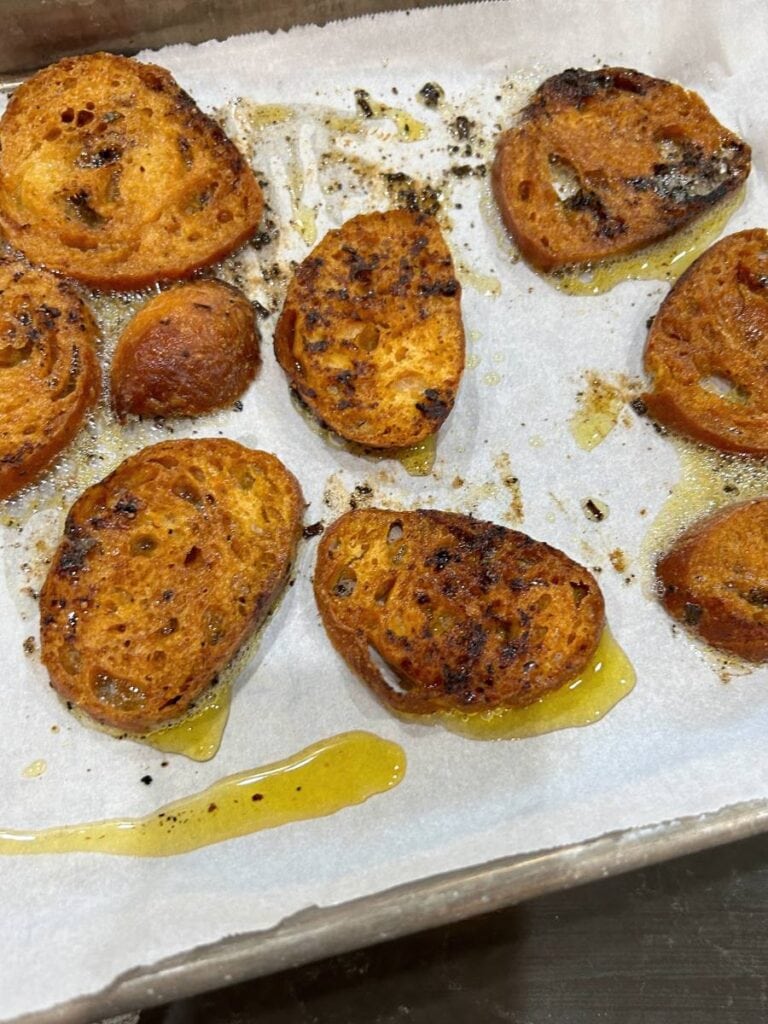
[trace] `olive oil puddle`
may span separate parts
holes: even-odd
[[[210,689],[199,701],[195,707],[180,721],[154,731],[142,737],[140,741],[162,752],[180,754],[196,761],[208,761],[218,752],[230,712],[232,693],[232,680],[227,680]]]
[[[521,739],[569,728],[586,726],[600,720],[633,689],[636,679],[633,666],[606,626],[595,652],[587,665],[577,678],[528,706],[521,708],[501,708],[477,713],[457,712],[441,712],[428,716],[401,715],[407,720],[439,724],[450,731],[472,739],[487,740]]]
[[[142,818],[111,819],[34,831],[0,829],[0,855],[87,852],[148,857],[160,857],[184,853],[218,842],[299,821],[330,815],[397,786],[407,770],[405,753],[398,744],[359,730],[323,740],[284,760],[225,777],[199,793],[170,803]]]
[[[672,435],[669,440],[676,446],[680,460],[680,476],[676,484],[646,533],[641,546],[641,563],[644,567],[643,586],[649,598],[655,600],[658,594],[655,566],[660,556],[670,548],[679,535],[696,521],[728,505],[768,495],[768,460],[742,455],[721,452]],[[693,634],[688,634],[697,651],[725,683],[736,675],[747,675],[755,671],[756,665],[710,646]]]
[[[294,408],[299,411],[307,424],[315,434],[321,437],[333,448],[347,452],[355,456],[373,461],[395,460],[399,462],[408,475],[415,477],[427,476],[431,473],[435,463],[437,451],[437,433],[433,433],[417,444],[403,448],[373,448],[349,441],[320,424],[312,412],[294,392],[292,395]]]
[[[669,436],[680,457],[680,476],[672,491],[649,528],[643,541],[641,553],[651,572],[659,555],[667,550],[678,536],[695,521],[727,505],[768,494],[768,460],[742,455],[725,453],[673,436]]]
[[[622,412],[639,390],[639,382],[632,382],[628,377],[620,376],[614,381],[600,376],[593,371],[587,371],[584,376],[585,384],[579,394],[577,407],[569,422],[569,431],[581,450],[591,451],[601,443],[611,432],[617,424]]]
[[[649,280],[674,281],[719,237],[728,221],[743,202],[747,190],[743,186],[731,196],[691,224],[658,243],[626,256],[541,276],[559,290],[576,295],[595,295],[605,293],[624,280]]]

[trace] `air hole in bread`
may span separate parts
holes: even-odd
[[[197,545],[193,545],[186,554],[184,558],[184,565],[187,567],[197,563],[201,557],[201,550]]]
[[[77,127],[83,127],[90,123],[94,119],[94,115],[90,110],[82,109],[78,112],[75,123]]]
[[[131,546],[131,553],[135,555],[149,555],[157,546],[157,541],[152,535],[140,535],[133,540]]]
[[[518,189],[518,195],[521,201],[525,202],[529,200],[531,195],[531,182],[527,180],[520,182]]]
[[[173,493],[183,500],[188,502],[197,508],[201,508],[203,504],[203,499],[199,490],[188,482],[183,482],[176,485],[173,489]]]
[[[713,374],[699,379],[699,384],[704,390],[721,397],[726,401],[738,404],[746,404],[750,399],[749,392],[742,386],[719,374]]]
[[[77,649],[73,647],[65,647],[60,657],[60,662],[64,670],[69,674],[74,675],[79,672],[81,665],[81,655]]]
[[[357,335],[355,341],[358,346],[367,352],[372,352],[377,348],[379,341],[380,333],[375,324],[366,323]]]
[[[391,576],[379,585],[374,595],[375,602],[380,606],[385,606],[395,585],[397,578],[396,576]]]
[[[67,107],[61,114],[61,121],[65,123],[70,123],[74,121],[75,115],[74,111],[71,107]]]
[[[350,567],[346,565],[340,572],[333,587],[333,595],[344,599],[353,595],[357,582],[357,576],[354,570]]]
[[[162,635],[171,635],[177,631],[179,624],[177,617],[171,617],[161,629],[160,631]]]
[[[404,534],[402,522],[399,519],[390,524],[387,535],[387,543],[390,544],[398,542],[403,538]]]
[[[96,699],[105,704],[122,709],[138,708],[143,706],[146,701],[146,694],[141,688],[130,682],[115,676],[105,671],[98,671],[94,679],[93,690]]]
[[[582,190],[581,180],[571,163],[557,154],[550,154],[548,158],[550,171],[550,180],[553,188],[562,203],[574,197]]]
[[[570,585],[575,605],[578,608],[589,592],[589,587],[583,583],[570,581]]]
[[[403,694],[408,692],[408,686],[407,681],[403,680],[392,667],[387,663],[373,646],[368,645],[368,656],[388,687],[395,692]]]

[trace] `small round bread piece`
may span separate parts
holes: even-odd
[[[193,416],[229,405],[244,392],[255,376],[259,363],[259,339],[252,305],[239,289],[217,280],[201,280],[175,287],[152,297],[126,325],[117,344],[111,368],[111,393],[116,414],[121,419],[130,413],[142,416]]]
[[[623,67],[594,70],[569,69],[545,81],[522,112],[518,124],[500,137],[492,173],[492,186],[503,220],[524,258],[540,271],[551,272],[633,252],[678,231],[742,184],[750,171],[751,148],[714,118],[701,97],[682,87]]]
[[[55,555],[40,596],[42,660],[59,695],[99,723],[139,735],[181,716],[227,665],[241,645],[263,621],[287,579],[301,529],[303,501],[298,482],[276,457],[224,439],[163,441],[125,460],[108,478],[84,491],[68,514],[63,539]]]
[[[668,293],[650,327],[644,357],[644,366],[651,379],[651,390],[642,397],[650,415],[664,425],[685,436],[726,451],[768,456],[768,232],[760,228],[736,233],[721,240],[699,257]]]
[[[100,375],[95,346],[99,332],[88,309],[70,284],[45,271],[32,269],[19,260],[0,261],[0,498],[7,498],[35,479],[71,441],[98,395]]]
[[[112,289],[139,288],[160,280],[182,278],[232,252],[256,230],[263,207],[262,193],[250,167],[219,126],[201,111],[165,69],[113,54],[99,53],[63,59],[31,77],[16,90],[0,120],[0,226],[8,240],[30,259],[96,287]]]
[[[400,209],[357,216],[326,236],[299,267],[291,281],[275,333],[275,353],[295,392],[324,425],[347,440],[374,449],[400,448],[415,445],[436,431],[453,407],[464,364],[464,336],[460,304],[461,287],[454,274],[453,260],[434,218]]]
[[[757,499],[730,506],[702,519],[682,534],[657,564],[656,573],[660,586],[661,600],[668,613],[713,647],[753,662],[768,661],[768,499]]]
[[[594,576],[563,553],[524,534],[465,516],[439,511],[400,512],[372,509],[348,512],[324,533],[318,551],[314,582],[315,597],[328,635],[343,658],[384,703],[401,712],[420,714],[451,710],[466,712],[525,706],[577,677],[595,651],[604,626],[604,602]],[[386,680],[373,658],[375,651],[397,677],[397,687]]]

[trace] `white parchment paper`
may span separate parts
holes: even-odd
[[[271,352],[272,317],[263,323],[264,367],[239,411],[176,427],[176,434],[224,434],[277,453],[299,477],[310,505],[306,521],[332,520],[358,485],[370,486],[375,504],[447,507],[512,524],[509,471],[520,480],[525,531],[600,569],[611,627],[638,671],[637,689],[600,724],[523,741],[485,744],[396,720],[356,681],[327,642],[310,596],[315,540],[303,546],[293,588],[288,591],[237,687],[229,725],[218,757],[205,765],[162,755],[130,742],[119,742],[78,725],[59,704],[37,662],[22,652],[22,641],[36,632],[35,605],[21,590],[35,582],[35,557],[56,539],[64,513],[55,501],[33,517],[19,505],[20,529],[5,529],[0,608],[3,755],[0,759],[0,827],[25,828],[144,813],[232,772],[283,757],[325,736],[360,727],[401,742],[409,759],[407,776],[398,789],[330,818],[284,827],[164,860],[81,855],[1,858],[0,874],[0,1017],[9,1018],[101,989],[122,972],[240,931],[267,928],[308,905],[329,905],[449,869],[768,796],[768,673],[760,670],[723,684],[711,662],[678,634],[644,588],[643,536],[679,476],[678,456],[670,442],[630,415],[590,454],[578,449],[567,427],[585,371],[638,376],[647,317],[656,311],[666,285],[630,281],[599,297],[568,297],[518,263],[489,213],[485,178],[451,178],[444,212],[456,261],[486,280],[465,279],[463,307],[471,357],[455,410],[441,431],[435,471],[425,479],[410,478],[396,462],[373,462],[332,446],[296,410]],[[264,179],[280,238],[243,256],[238,269],[252,296],[273,308],[281,285],[264,280],[264,269],[307,253],[307,208],[315,211],[318,235],[359,211],[387,206],[387,191],[375,173],[356,177],[351,153],[377,168],[438,182],[454,163],[482,164],[491,146],[465,159],[445,123],[462,113],[488,145],[539,80],[566,67],[618,63],[683,82],[701,93],[721,120],[751,143],[755,162],[746,198],[727,230],[766,224],[766,125],[768,8],[760,2],[517,2],[418,11],[154,53],[206,110],[218,109]],[[328,109],[354,116],[354,89],[412,113],[430,129],[424,140],[403,142],[392,119],[376,119],[357,134],[338,130]],[[121,437],[106,425],[86,468],[64,469],[51,480],[71,489],[105,473],[126,453],[167,433],[139,428]],[[254,133],[236,98],[301,105],[292,120]],[[446,91],[443,108],[427,111],[415,96],[429,79]],[[587,521],[580,506],[587,496],[606,502],[610,514],[599,524]],[[616,573],[607,555],[618,547],[628,555],[628,571]],[[22,769],[37,758],[48,764],[42,777],[24,778]]]

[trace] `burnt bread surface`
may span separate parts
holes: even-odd
[[[71,284],[46,271],[32,268],[22,261],[4,259],[0,264],[0,498],[8,498],[38,477],[71,441],[99,396],[100,373],[97,352],[98,330],[90,311]]]
[[[197,415],[221,408],[235,401],[247,388],[254,378],[260,362],[258,334],[253,306],[240,290],[221,281],[205,279],[179,285],[152,297],[130,320],[120,335],[111,366],[111,401],[119,419],[129,414],[168,417]]]
[[[765,229],[751,229],[730,235],[711,247],[680,277],[663,302],[650,327],[644,355],[644,367],[650,378],[650,388],[642,399],[650,415],[660,423],[678,433],[721,450],[768,456],[768,237]]]
[[[596,649],[604,626],[604,601],[594,576],[559,550],[519,532],[459,514],[428,510],[404,512],[369,509],[347,512],[326,531],[319,545],[314,580],[315,597],[326,631],[338,652],[384,703],[401,712],[421,714],[443,711],[477,712],[499,707],[523,707],[577,677]],[[396,681],[389,680],[375,657],[381,658]]]
[[[264,205],[261,190],[250,167],[216,122],[203,113],[165,69],[117,55],[98,53],[63,59],[32,76],[16,90],[0,120],[0,227],[7,240],[30,260],[102,289],[135,289],[162,280],[183,278],[225,256],[246,240],[257,228]]]
[[[127,459],[103,481],[87,489],[73,505],[40,596],[42,660],[59,695],[99,723],[139,735],[181,716],[227,665],[237,651],[263,621],[286,581],[301,531],[303,501],[298,482],[276,457],[224,439],[162,441]]]
[[[500,136],[492,171],[492,188],[504,222],[524,258],[540,271],[550,272],[627,254],[663,239],[696,219],[743,183],[751,169],[751,148],[717,121],[699,95],[680,86],[627,68],[610,67],[597,70],[569,69],[544,81],[519,116],[518,123]]]
[[[725,508],[697,522],[680,536],[658,562],[656,570],[661,600],[668,613],[713,647],[756,663],[768,661],[768,499],[756,499]]]
[[[453,407],[464,367],[465,345],[460,303],[461,291],[449,249],[434,218],[402,209],[359,215],[327,235],[297,269],[291,281],[275,333],[275,353],[295,393],[323,425],[349,441],[375,449],[400,448],[415,445],[437,431]]]

